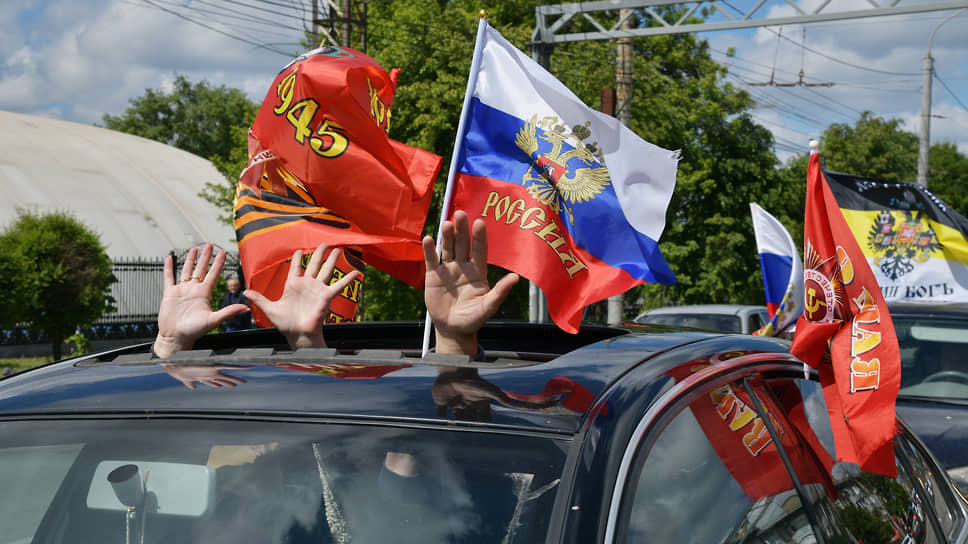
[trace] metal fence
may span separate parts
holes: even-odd
[[[157,315],[163,292],[164,258],[118,258],[113,261],[113,273],[118,281],[111,285],[109,291],[114,300],[115,310],[101,317],[89,327],[84,328],[81,332],[90,340],[101,340],[155,337],[157,330]],[[45,332],[32,330],[24,325],[7,330],[0,330],[0,345],[40,344],[50,342]],[[230,253],[222,273],[238,273],[238,258]],[[188,250],[175,250],[174,254],[176,263],[182,262]]]
[[[163,291],[163,276],[164,260],[160,259],[133,258],[114,260],[113,272],[118,281],[110,286],[110,294],[114,299],[116,310],[103,316],[94,323],[94,327],[130,323],[156,322]]]

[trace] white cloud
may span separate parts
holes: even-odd
[[[131,98],[143,95],[146,89],[168,87],[176,74],[244,90],[252,100],[260,102],[277,71],[287,60],[287,56],[260,49],[172,15],[156,7],[184,4],[183,0],[4,0],[0,5],[0,86],[0,109],[62,118],[87,123],[100,121],[104,113],[121,114]],[[777,38],[777,28],[702,34],[718,52],[735,46],[738,55],[731,59],[716,51],[713,57],[730,65],[730,82],[751,92],[760,105],[753,113],[787,148],[799,148],[833,122],[853,124],[864,109],[884,118],[916,119],[920,112],[921,65],[931,31],[952,11],[807,24],[805,45],[821,54],[806,51],[789,41]],[[302,27],[298,12],[279,15],[269,13],[244,20],[189,11],[188,15],[235,36],[263,43],[288,43],[279,48],[296,53],[301,32],[284,27]],[[936,72],[964,103],[968,103],[968,46],[961,30],[968,21],[967,13],[943,25],[935,35],[932,47]],[[947,118],[932,121],[932,141],[955,141],[961,150],[968,147],[968,115],[935,80],[934,93],[937,114]],[[796,82],[801,66],[807,83],[834,82],[832,87],[752,87],[746,83],[767,81],[773,71],[776,82]],[[827,6],[824,11],[866,9],[871,5],[865,0],[840,0]],[[769,0],[759,13],[792,15],[794,9],[781,0]],[[805,41],[800,26],[783,27],[783,36],[795,42]],[[805,11],[814,10],[821,0],[799,1]],[[189,5],[200,10],[216,4],[198,2]],[[753,2],[734,1],[741,10]],[[791,152],[777,148],[781,160]],[[904,6],[925,0],[904,0]]]
[[[921,104],[921,80],[922,64],[932,30],[955,11],[945,11],[787,26],[782,29],[783,39],[777,37],[778,27],[761,28],[744,32],[720,32],[706,36],[715,49],[737,48],[736,58],[728,60],[720,53],[714,56],[722,62],[730,62],[731,81],[750,92],[760,104],[757,116],[779,141],[803,139],[796,131],[817,134],[833,122],[853,124],[861,111],[868,110],[885,119],[898,118],[903,120],[907,129],[917,133]],[[962,103],[968,103],[968,45],[961,30],[968,21],[968,11],[939,27],[932,45],[936,72],[959,97]],[[955,141],[961,150],[968,148],[968,115],[935,80],[933,113],[947,116],[946,120],[932,120],[931,142]],[[788,87],[748,86],[743,83],[767,82],[772,71],[776,82],[797,82],[801,68],[807,83],[834,83],[829,87]],[[824,12],[868,9],[871,5],[863,0],[843,0],[829,5]],[[793,15],[792,6],[782,3],[769,8],[770,16]],[[805,11],[812,11],[818,4],[817,0],[799,2]],[[805,43],[810,52],[790,41]],[[785,158],[786,151],[777,148],[778,156]],[[915,0],[902,5],[919,3]]]
[[[0,22],[19,31],[4,34],[0,41],[0,50],[6,59],[0,66],[0,109],[64,118],[85,123],[96,122],[106,113],[117,114],[127,107],[131,98],[141,96],[149,88],[169,88],[176,74],[186,75],[191,81],[206,80],[213,84],[241,88],[254,100],[260,100],[279,67],[287,62],[288,56],[256,48],[160,10],[146,2],[114,0],[37,0],[3,5],[0,9]],[[251,41],[273,40],[297,42],[301,36],[293,31],[278,31],[264,25]],[[224,28],[229,35],[248,36],[232,28]],[[30,23],[29,28],[20,28],[20,20]],[[296,53],[299,46],[292,45],[286,50]],[[219,26],[218,22],[206,21],[213,26]],[[170,5],[158,0],[155,5]],[[204,15],[195,19],[205,22]]]

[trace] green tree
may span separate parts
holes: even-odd
[[[840,516],[852,535],[860,542],[890,542],[894,534],[891,524],[882,516],[877,513],[858,505],[848,503],[838,508]]]
[[[918,138],[915,134],[904,130],[902,121],[898,119],[885,120],[865,111],[853,126],[845,124],[832,124],[824,131],[820,140],[820,151],[827,169],[872,178],[895,181],[915,182],[917,178]],[[968,157],[958,151],[954,143],[939,143],[931,146],[929,168],[929,189],[963,215],[968,214]],[[790,159],[779,172],[782,185],[788,187],[799,211],[799,222],[802,226],[804,190],[808,153]]]
[[[44,215],[20,211],[16,220],[0,234],[0,255],[6,256],[0,262],[6,268],[4,277],[12,280],[10,299],[0,318],[0,325],[8,327],[27,322],[33,331],[45,331],[51,342],[54,360],[61,358],[63,340],[78,327],[88,326],[103,314],[113,309],[113,299],[107,290],[116,280],[112,272],[112,263],[97,235],[68,213],[58,212]]]
[[[367,21],[371,30],[367,53],[387,69],[402,68],[393,104],[393,121],[390,127],[390,137],[403,142],[441,155],[445,159],[435,187],[435,197],[425,225],[425,234],[436,235],[448,168],[452,153],[475,41],[480,5],[466,0],[428,2],[421,0],[372,1],[368,6]],[[366,273],[364,319],[417,319],[423,316],[424,308],[422,291],[414,289],[370,267]],[[530,31],[529,21],[533,21],[535,3],[502,3],[490,10],[490,21],[507,37],[523,48]],[[498,314],[497,319],[519,319],[527,305],[527,283],[520,282]],[[493,279],[505,272],[493,266],[489,274]]]
[[[724,83],[725,68],[711,60],[706,42],[689,35],[644,38],[635,42],[635,85],[631,128],[646,139],[663,147],[683,150],[677,186],[670,208],[661,246],[680,282],[673,286],[646,286],[627,295],[631,300],[644,295],[649,306],[679,302],[762,302],[762,288],[748,205],[753,199],[769,209],[782,205],[785,193],[778,188],[771,133],[754,124],[746,112],[753,103],[748,95]],[[369,54],[387,68],[402,67],[390,136],[444,156],[444,173],[451,156],[473,47],[479,5],[469,1],[437,1],[431,8],[420,0],[396,0],[392,2],[370,2],[368,16],[372,34]],[[550,71],[590,106],[599,109],[602,88],[615,86],[615,41],[591,41],[557,45],[551,56]],[[539,2],[503,3],[490,11],[490,23],[520,49],[527,51],[534,20],[534,8]],[[520,316],[527,303],[527,288],[523,281],[512,295],[506,314]],[[443,176],[437,186],[438,195],[428,220],[427,232],[436,230]],[[369,291],[367,301],[386,294]]]
[[[677,284],[669,286],[647,285],[640,289],[648,307],[677,303],[763,303],[763,291],[748,202],[755,201],[773,213],[782,208],[784,190],[778,184],[772,134],[754,123],[748,113],[753,104],[749,94],[724,82],[726,68],[711,59],[706,41],[689,34],[649,38],[636,42],[635,73],[641,75],[636,79],[632,128],[646,139],[662,147],[681,150],[677,184],[666,218],[666,229],[661,238],[660,247],[678,278]]]
[[[843,124],[832,124],[824,132],[820,142],[820,150],[826,161],[826,169],[879,179],[898,181],[914,181],[917,176],[918,139],[916,135],[903,130],[903,122],[899,119],[884,120],[868,111],[862,114],[854,126]]]
[[[130,100],[130,105],[123,114],[116,116],[105,114],[103,118],[104,126],[110,129],[137,135],[165,143],[210,160],[226,179],[206,181],[205,188],[200,195],[214,204],[222,211],[220,218],[230,225],[232,221],[232,202],[238,177],[247,162],[247,132],[257,112],[257,106],[241,90],[223,86],[213,86],[205,80],[192,84],[185,76],[176,75],[171,92],[147,88],[145,95]]]
[[[946,142],[932,145],[930,150],[929,171],[929,189],[961,214],[968,216],[968,156],[960,153],[954,143]]]

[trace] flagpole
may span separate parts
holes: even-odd
[[[436,248],[438,260],[441,254],[441,233],[444,222],[449,218],[452,199],[453,184],[456,172],[456,165],[462,146],[466,122],[472,97],[476,84],[483,47],[486,34],[485,30],[488,23],[486,10],[481,10],[479,23],[473,55],[462,109],[458,124],[454,148],[450,162],[444,196],[436,239]],[[422,350],[422,356],[426,356],[429,351],[430,334],[432,322],[428,311],[425,315],[425,323]]]

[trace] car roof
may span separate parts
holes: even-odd
[[[210,367],[246,381],[235,387],[209,387],[202,385],[190,390],[167,373],[160,359],[151,359],[147,344],[61,361],[0,380],[0,418],[133,416],[178,417],[201,413],[214,417],[313,417],[457,424],[567,434],[576,432],[594,404],[591,399],[601,399],[626,372],[649,360],[648,369],[656,378],[679,364],[727,351],[787,352],[789,343],[771,338],[704,333],[685,329],[672,333],[667,326],[636,334],[620,328],[583,327],[578,335],[567,335],[552,325],[488,324],[478,335],[489,362],[469,361],[467,357],[435,355],[419,358],[420,323],[403,324],[344,324],[325,328],[331,350],[286,351],[283,337],[271,329],[207,335],[190,351],[178,353],[168,364]],[[495,402],[487,421],[457,422],[434,401],[439,377],[448,371],[464,385],[481,379],[513,398],[509,403]],[[563,383],[585,392],[587,402],[536,408],[524,402],[554,397]]]
[[[706,305],[687,305],[662,307],[649,310],[642,312],[640,316],[648,315],[671,314],[696,313],[737,315],[752,312],[767,311],[766,306],[750,305],[716,304],[708,304]]]
[[[968,304],[949,304],[898,302],[888,302],[888,306],[891,314],[899,316],[903,315],[908,316],[931,317],[953,316],[964,319],[968,317]]]

